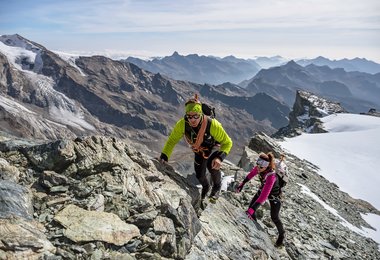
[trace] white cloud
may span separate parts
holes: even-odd
[[[140,52],[153,53],[154,56],[169,55],[175,51],[185,54],[193,53],[222,56],[233,55],[248,58],[255,56],[268,56],[281,55],[287,58],[316,57],[321,55],[333,59],[363,57],[380,62],[380,14],[380,1],[374,0],[357,1],[353,0],[290,0],[286,1],[274,0],[219,0],[211,1],[201,0],[179,1],[163,0],[126,0],[52,1],[36,0],[26,9],[20,5],[1,16],[4,21],[8,21],[7,25],[22,24],[4,28],[6,33],[13,27],[24,36],[36,41],[51,49],[64,51],[73,50],[82,50],[94,51],[108,49],[131,52],[136,49]],[[19,16],[23,18],[27,23],[20,22]]]
[[[39,6],[37,12],[39,16],[35,19],[45,19],[49,22],[69,27],[77,32],[88,33],[135,32],[156,32],[214,30],[245,29],[317,28],[332,29],[380,29],[378,11],[380,7],[380,2],[373,0],[356,1],[350,0],[346,1],[334,0],[315,0],[301,1],[297,0],[281,1],[276,0],[266,1],[256,1],[244,0],[230,1],[226,0],[212,1],[167,1],[130,1],[117,0],[113,1],[69,1],[47,4]],[[63,9],[65,15],[61,15]]]

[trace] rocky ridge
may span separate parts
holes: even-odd
[[[0,155],[0,194],[3,199],[0,205],[0,259],[16,258],[75,259],[226,259],[309,259],[313,258],[326,259],[338,258],[375,259],[380,257],[377,244],[372,240],[361,236],[344,226],[339,219],[302,191],[306,187],[328,204],[337,210],[342,217],[357,227],[368,226],[358,213],[380,213],[366,202],[358,201],[339,191],[338,187],[317,174],[315,166],[288,154],[288,163],[291,173],[290,182],[286,188],[284,205],[281,215],[287,231],[287,238],[285,249],[275,249],[272,242],[277,235],[265,206],[261,207],[264,215],[256,223],[245,217],[244,211],[258,186],[253,179],[240,194],[225,190],[216,204],[209,204],[204,211],[199,209],[199,189],[184,178],[169,165],[164,165],[134,149],[129,141],[109,137],[93,136],[45,143],[22,142],[6,137],[2,137]],[[277,154],[281,152],[273,139],[264,134],[257,134],[246,148],[239,167],[227,162],[223,164],[223,173],[242,180],[256,157],[258,151],[272,150]],[[231,183],[228,189],[233,191],[235,184]]]
[[[323,128],[322,123],[319,119],[325,116],[336,113],[348,113],[339,103],[331,101],[321,97],[309,92],[303,91],[297,91],[296,95],[296,99],[292,110],[289,115],[289,125],[285,127],[280,128],[276,133],[271,136],[276,137],[291,137],[299,135],[305,132],[308,133],[321,133],[326,132]]]
[[[3,138],[1,149],[0,193],[2,198],[0,205],[1,218],[0,235],[0,259],[16,258],[77,259],[102,259],[106,258],[119,259],[159,259],[163,258],[178,259],[193,259],[207,254],[215,259],[223,255],[229,258],[260,255],[276,258],[273,247],[264,231],[245,218],[243,212],[222,198],[218,204],[208,207],[211,211],[205,221],[197,217],[199,194],[198,188],[189,183],[168,165],[162,165],[134,149],[128,142],[109,137],[92,136],[73,140],[61,140],[39,144],[17,144],[11,139]],[[213,224],[222,227],[227,223],[231,226],[245,225],[240,234],[235,235],[236,240],[220,243],[220,237],[209,233],[214,229],[202,232],[203,221],[208,222],[227,213],[228,208],[231,218]],[[196,245],[204,247],[203,239],[207,239],[214,247],[208,247],[208,251],[198,250]],[[247,246],[247,251],[240,252],[235,242]],[[252,241],[248,233],[256,233],[259,239]],[[206,210],[203,216],[207,217]]]

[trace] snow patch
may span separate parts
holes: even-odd
[[[28,109],[24,106],[18,103],[14,100],[10,98],[5,97],[0,95],[0,106],[2,106],[5,110],[13,115],[17,116],[21,114],[25,114],[26,113],[35,115],[37,114]]]
[[[338,185],[341,190],[348,193],[354,198],[359,198],[369,202],[378,209],[380,209],[380,189],[378,188],[380,183],[380,176],[378,173],[378,161],[380,157],[380,118],[366,115],[350,114],[339,113],[330,115],[321,119],[324,127],[329,133],[309,134],[305,133],[293,138],[285,138],[280,144],[282,148],[288,151],[301,159],[304,159],[314,164],[319,168],[318,173],[330,181]],[[367,230],[364,232],[370,233],[372,238],[380,243],[380,217],[368,215],[362,217],[369,222],[373,218],[378,218],[369,224],[378,230],[377,231]]]
[[[78,70],[81,75],[85,77],[88,76],[76,65],[75,61],[79,58],[79,55],[71,54],[63,52],[55,51],[56,54],[71,65],[73,67]]]
[[[41,49],[36,46],[30,42],[24,39],[17,35],[12,35],[8,36],[4,35],[0,37],[0,51],[6,55],[10,63],[20,70],[25,71],[29,70],[37,72],[41,71],[43,66],[43,62],[41,56]]]
[[[341,224],[351,230],[360,235],[371,238],[376,241],[380,243],[380,234],[374,230],[363,227],[361,228],[363,229],[358,228],[350,223],[342,217],[339,214],[336,210],[327,204],[317,196],[317,195],[310,191],[310,189],[304,185],[297,183],[301,188],[301,192],[309,196],[319,203],[320,204],[327,210],[335,216],[339,218],[341,220]],[[361,214],[364,220],[366,220],[372,227],[371,223],[377,223],[373,226],[377,226],[377,230],[379,230],[380,224],[380,216],[372,214],[366,215]]]

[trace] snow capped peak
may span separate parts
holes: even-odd
[[[43,65],[41,54],[43,47],[41,47],[16,34],[14,35],[4,35],[0,36],[0,52],[6,55],[8,59],[17,69],[22,70],[37,72],[37,73],[42,69]]]
[[[35,52],[35,53],[40,51],[44,48],[28,40],[17,34],[12,34],[14,35],[1,35],[0,37],[0,41],[4,43],[6,45],[12,47],[18,47]]]

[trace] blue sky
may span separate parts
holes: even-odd
[[[106,53],[111,56],[158,56],[171,55],[175,50],[184,55],[192,53],[221,56],[233,55],[244,58],[280,55],[286,58],[313,58],[320,55],[333,59],[361,57],[380,62],[380,1],[376,0],[231,0],[172,0],[63,0],[0,0],[0,34],[18,34],[43,45],[49,49],[75,53]]]

